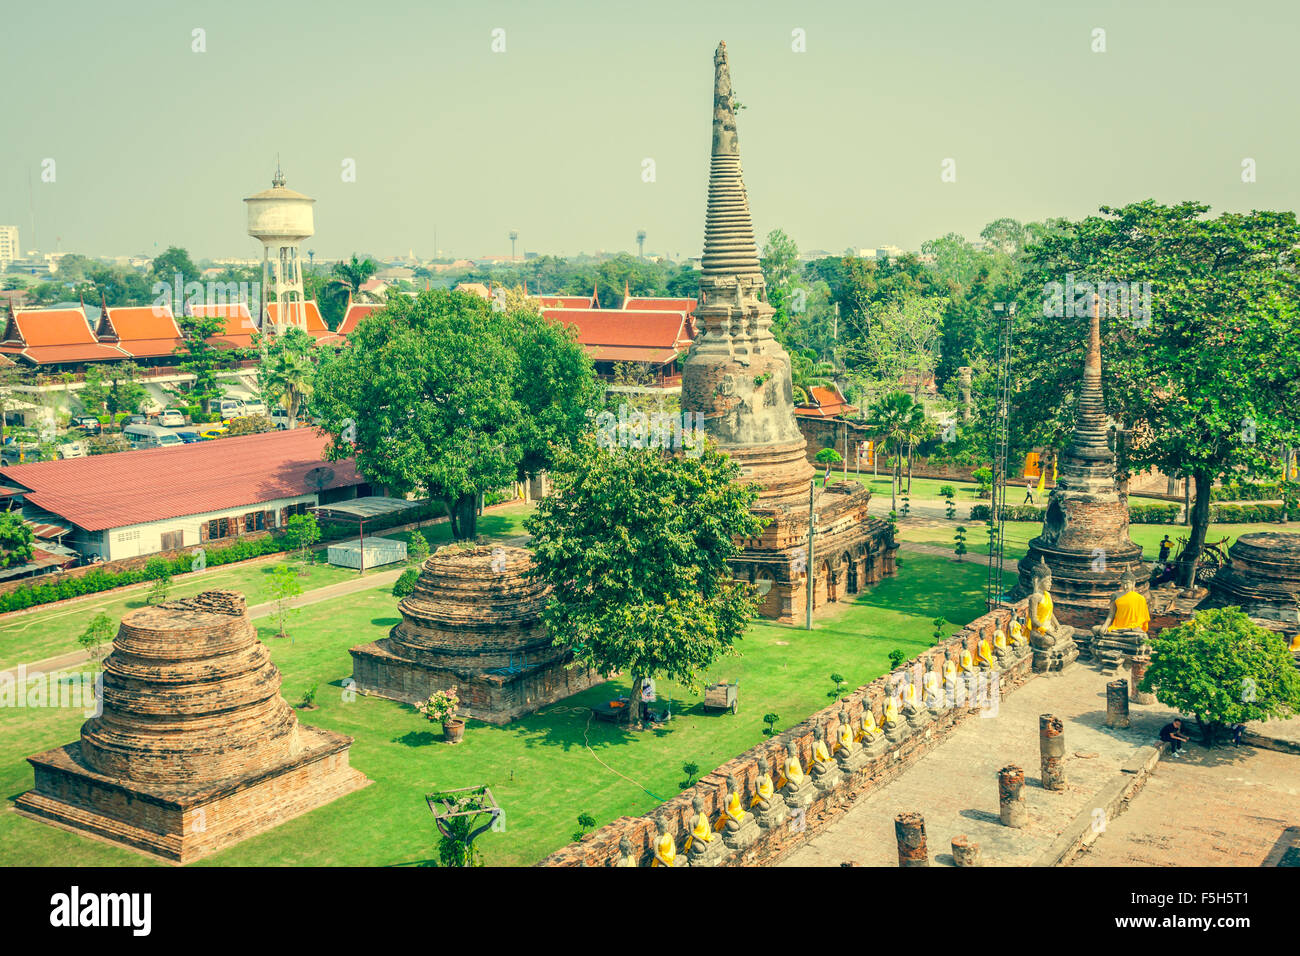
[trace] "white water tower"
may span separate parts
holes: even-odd
[[[299,244],[314,234],[313,199],[285,187],[285,180],[278,164],[271,188],[244,199],[248,209],[248,234],[262,242],[264,250],[259,325],[266,332],[266,307],[269,287],[277,304],[275,331],[278,335],[291,325],[306,329],[304,290]]]

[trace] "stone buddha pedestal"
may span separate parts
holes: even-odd
[[[877,723],[869,702],[864,702],[864,709],[857,737],[861,750],[868,760],[873,760],[884,754],[887,748],[887,742],[883,732]]]
[[[692,832],[687,845],[687,864],[693,867],[706,866],[715,866],[728,856],[727,848],[721,837],[716,835],[705,811],[702,798],[696,796],[693,801]]]
[[[1138,655],[1141,649],[1147,642],[1150,616],[1146,598],[1136,589],[1134,576],[1128,572],[1122,574],[1120,591],[1111,601],[1105,621],[1092,629],[1091,648],[1091,658],[1102,666],[1118,669],[1124,661]]]
[[[782,798],[790,810],[805,809],[811,804],[817,793],[817,789],[809,775],[803,771],[795,743],[791,742],[788,744],[786,764],[784,769],[785,783],[782,789]]]
[[[890,744],[899,745],[911,735],[911,728],[907,722],[901,715],[894,700],[890,698],[886,705],[882,721],[882,726],[886,738]]]
[[[924,703],[914,684],[908,683],[904,689],[902,711],[903,717],[915,733],[921,731],[933,721],[933,717]]]

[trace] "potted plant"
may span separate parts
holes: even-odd
[[[460,743],[464,736],[465,720],[457,719],[455,715],[460,703],[456,687],[443,691],[437,691],[421,704],[417,704],[416,708],[431,722],[441,722],[443,729],[444,739],[451,744]]]

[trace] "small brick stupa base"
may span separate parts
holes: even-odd
[[[231,591],[209,591],[190,599],[140,609],[125,616],[104,667],[102,714],[83,724],[80,741],[29,757],[35,772],[35,787],[16,800],[17,811],[76,832],[86,833],[179,863],[191,862],[320,806],[369,783],[365,776],[348,765],[352,737],[299,724],[294,712],[280,694],[280,675],[249,619],[243,596]]]
[[[456,688],[462,715],[500,725],[604,681],[600,675],[584,668],[567,666],[571,653],[553,646],[540,617],[546,602],[546,585],[527,576],[532,557],[528,551],[516,547],[459,549],[452,545],[427,559],[413,593],[398,604],[403,621],[393,627],[387,639],[351,648],[354,680],[359,691],[409,703],[423,702],[436,691]]]
[[[1292,638],[1300,631],[1300,534],[1289,532],[1256,532],[1243,535],[1229,548],[1229,565],[1219,569],[1210,582],[1209,593],[1202,606],[1209,607],[1236,606],[1259,623]]]

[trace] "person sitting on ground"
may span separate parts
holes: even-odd
[[[1243,723],[1236,723],[1229,726],[1228,730],[1232,735],[1232,741],[1234,746],[1240,746],[1242,742],[1242,736],[1247,726]]]
[[[1177,718],[1162,728],[1159,735],[1161,740],[1169,744],[1170,756],[1178,756],[1183,743],[1189,742],[1189,737],[1184,734],[1181,719]]]

